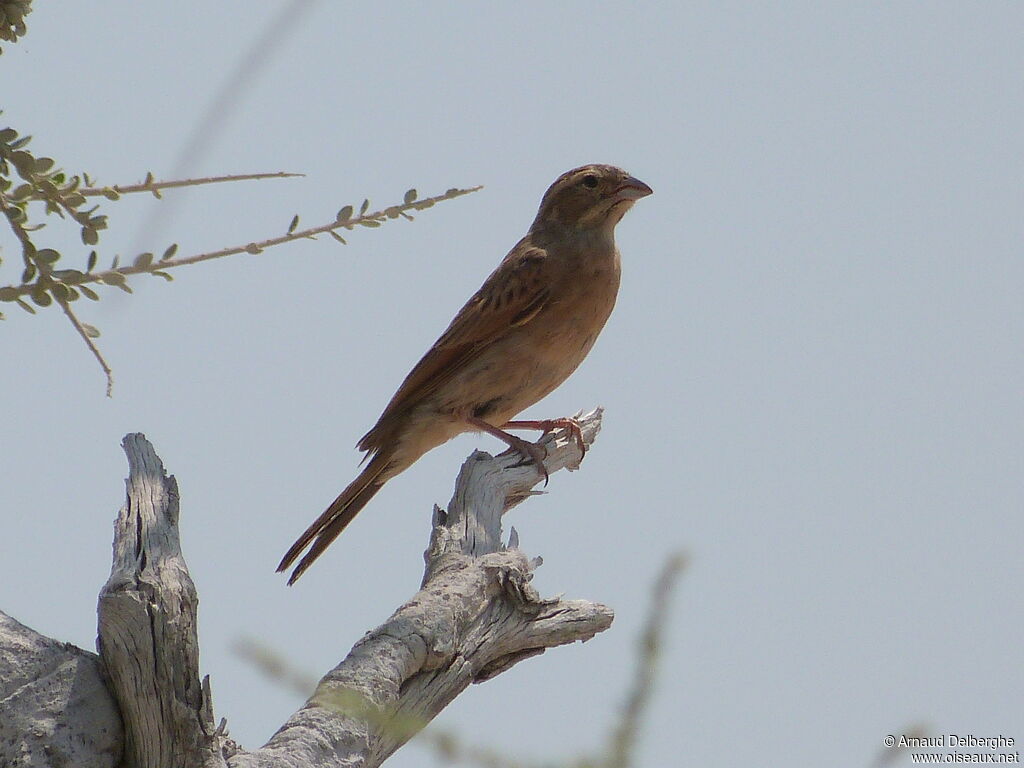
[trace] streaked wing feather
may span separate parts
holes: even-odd
[[[377,423],[359,442],[360,450],[379,450],[388,423],[438,388],[509,328],[521,326],[529,322],[540,312],[550,297],[544,277],[547,255],[544,250],[532,246],[524,239],[508,255],[462,308],[446,330],[412,370],[385,409]]]

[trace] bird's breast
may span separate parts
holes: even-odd
[[[470,415],[498,424],[511,419],[550,393],[575,371],[588,354],[614,307],[619,281],[617,262],[604,266],[573,270],[571,276],[552,286],[552,296],[537,315],[521,327],[513,329],[504,337],[482,353],[479,363],[464,372],[469,378],[460,389],[474,392],[477,396]]]

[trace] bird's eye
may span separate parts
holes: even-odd
[[[598,185],[598,179],[596,175],[592,174],[588,174],[582,178],[582,184],[589,188],[596,188]]]

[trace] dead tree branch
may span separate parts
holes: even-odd
[[[610,626],[614,614],[605,606],[583,600],[542,599],[529,583],[540,558],[530,560],[519,548],[515,531],[503,545],[500,524],[503,513],[530,496],[543,475],[511,450],[496,457],[477,451],[464,464],[447,511],[436,507],[421,589],[383,624],[362,638],[339,665],[323,677],[312,696],[261,749],[242,751],[215,722],[209,680],[198,678],[197,595],[180,549],[178,533],[179,493],[148,440],[134,433],[122,442],[130,464],[126,502],[116,520],[113,567],[99,598],[99,656],[42,637],[0,613],[0,764],[17,768],[51,765],[57,752],[70,764],[99,768],[123,764],[132,768],[220,768],[378,766],[472,683],[483,682],[552,647],[589,639]],[[547,473],[578,466],[581,451],[567,429],[544,437]],[[579,417],[585,443],[590,446],[600,429],[601,411]]]

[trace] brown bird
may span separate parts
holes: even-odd
[[[573,420],[509,421],[558,387],[584,360],[613,309],[620,280],[620,257],[614,241],[614,228],[636,201],[652,193],[652,188],[618,168],[606,165],[587,165],[562,174],[546,192],[528,234],[514,247],[408,375],[371,430],[357,444],[369,460],[362,472],[288,550],[277,569],[284,572],[312,544],[287,580],[292,585],[386,483],[431,450],[463,432],[482,431],[499,438],[535,462],[546,479],[540,447],[508,433],[505,429],[538,429],[547,432],[557,426],[572,426],[583,448],[579,427]]]

